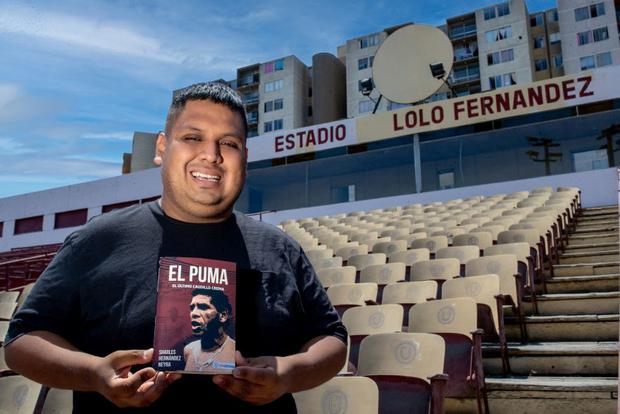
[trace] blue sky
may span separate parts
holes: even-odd
[[[265,1],[258,6],[249,1],[217,2],[202,0],[172,2],[167,0],[80,0],[44,1],[1,0],[0,24],[0,198],[117,175],[121,174],[122,154],[130,151],[133,131],[155,131],[162,129],[172,90],[192,83],[220,78],[233,79],[237,67],[293,54],[309,65],[313,53],[328,52],[336,54],[336,47],[349,39],[408,21],[437,25],[449,18],[499,1],[495,0],[454,0],[441,2],[428,0],[366,1]],[[555,7],[555,0],[528,0],[529,12]]]

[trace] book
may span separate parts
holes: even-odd
[[[157,302],[154,341],[153,368],[160,371],[194,374],[230,374],[234,368],[235,340],[236,263],[232,262],[200,258],[178,257],[162,257],[159,262]]]

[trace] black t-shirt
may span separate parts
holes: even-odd
[[[102,357],[116,350],[147,349],[153,345],[158,263],[160,257],[199,257],[237,262],[236,348],[247,358],[265,355],[284,356],[294,354],[309,340],[319,335],[333,335],[346,342],[346,331],[329,301],[308,260],[297,243],[278,229],[236,213],[219,224],[189,224],[166,217],[156,201],[99,216],[68,237],[57,255],[39,279],[23,306],[13,319],[6,339],[7,343],[25,333],[37,330],[47,330],[66,338],[80,350]],[[194,406],[198,408],[225,406],[232,413],[258,413],[295,412],[293,397],[287,394],[273,403],[260,407],[250,405],[229,396],[212,383],[210,376],[185,375],[170,386],[155,404],[138,412],[171,412],[182,406]],[[121,411],[97,393],[74,392],[74,413],[84,413]]]

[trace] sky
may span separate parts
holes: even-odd
[[[0,0],[0,198],[119,175],[121,171],[123,153],[131,151],[133,131],[157,132],[162,129],[172,90],[198,82],[223,78],[229,80],[236,76],[236,68],[294,54],[309,66],[313,54],[321,52],[336,54],[337,47],[347,40],[406,22],[440,25],[447,19],[500,1],[496,0],[454,0],[439,2],[434,0],[282,1],[265,0],[258,5],[250,1],[170,0],[61,0],[56,1]],[[529,12],[555,7],[555,0],[528,0]]]

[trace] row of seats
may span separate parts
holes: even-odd
[[[550,187],[531,191],[422,205],[416,205],[282,222],[281,227],[303,246],[332,302],[341,314],[350,336],[348,373],[362,376],[338,377],[320,387],[296,395],[299,412],[317,412],[319,401],[325,413],[326,404],[337,412],[365,412],[352,401],[362,397],[374,412],[441,412],[443,397],[477,397],[479,414],[488,410],[481,355],[481,340],[499,341],[504,373],[510,372],[503,322],[504,306],[509,306],[519,318],[522,342],[528,340],[522,311],[524,295],[528,294],[536,313],[536,284],[540,283],[546,293],[545,270],[552,273],[581,203],[579,189],[566,188],[554,193]],[[444,339],[428,352],[416,353],[417,360],[429,359],[429,365],[441,360],[432,373],[415,372],[414,366],[398,361],[399,350],[418,348],[402,345],[412,339],[407,335],[432,335]],[[411,383],[427,383],[420,395],[414,398]],[[383,349],[380,354],[371,354],[369,349]],[[387,341],[382,346],[367,345]]]

